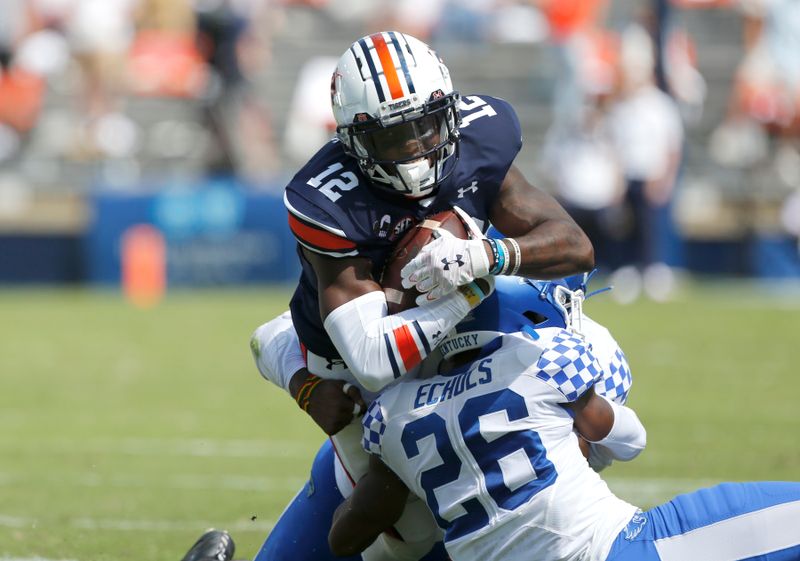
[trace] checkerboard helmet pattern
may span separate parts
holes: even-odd
[[[602,369],[591,350],[591,345],[578,336],[566,330],[561,330],[552,340],[537,362],[537,377],[546,382],[563,394],[567,402],[574,402],[599,380],[602,375]]]
[[[380,405],[379,400],[375,400],[369,407],[362,420],[363,432],[363,437],[362,446],[368,453],[381,456],[381,445],[382,437],[386,429],[386,426]]]
[[[617,349],[610,363],[603,373],[603,379],[598,382],[595,389],[597,393],[606,397],[611,400],[624,405],[627,400],[632,383],[632,378],[631,371],[626,358],[621,349]]]

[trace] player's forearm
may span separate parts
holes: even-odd
[[[574,222],[565,220],[550,220],[539,225],[523,235],[514,238],[519,246],[521,263],[518,275],[526,277],[544,279],[558,278],[594,269],[594,251],[591,243],[586,235]]]
[[[380,290],[359,297],[334,310],[325,318],[325,328],[352,373],[365,388],[371,391],[378,391],[417,366],[437,345],[440,337],[447,333],[468,314],[477,301],[470,302],[463,292],[454,292],[428,305],[403,311],[397,314],[388,315],[385,296]]]
[[[353,503],[352,496],[336,509],[328,538],[331,551],[334,555],[341,557],[358,555],[374,542],[384,529],[375,523],[376,519],[368,513],[357,508]]]
[[[620,405],[602,396],[598,396],[609,404],[614,413],[613,425],[607,435],[601,439],[590,441],[594,447],[601,448],[600,455],[622,461],[630,461],[639,455],[644,449],[646,445],[646,430],[634,411],[626,406]]]
[[[329,535],[329,544],[333,553],[338,556],[353,555],[360,553],[376,540],[379,534],[393,526],[400,518],[404,510],[409,493],[408,489],[398,477],[375,456],[370,456],[370,465],[368,473],[359,481],[350,497],[338,507],[333,516],[333,521]]]
[[[590,270],[594,267],[594,253],[592,245],[585,233],[553,197],[531,185],[516,167],[512,166],[507,173],[490,214],[493,225],[506,236],[512,237],[519,245],[521,250],[520,276],[544,279],[561,277]]]

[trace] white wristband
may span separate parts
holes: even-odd
[[[512,245],[515,251],[515,258],[514,265],[509,274],[511,276],[516,276],[520,268],[522,262],[521,249],[517,241],[513,238],[507,238],[504,240]]]

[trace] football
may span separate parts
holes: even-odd
[[[469,239],[469,232],[459,215],[454,210],[446,210],[427,217],[413,227],[401,238],[387,261],[382,274],[380,283],[383,288],[387,300],[389,313],[393,314],[416,306],[415,300],[421,294],[414,288],[404,290],[401,280],[401,271],[405,265],[413,259],[425,245],[438,237],[435,228],[441,228],[451,233],[456,237],[462,239]]]

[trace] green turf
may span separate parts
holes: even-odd
[[[232,528],[242,556],[252,556],[282,509],[304,481],[312,455],[324,437],[286,396],[259,378],[249,353],[248,338],[254,328],[286,307],[289,292],[266,289],[175,292],[156,310],[131,309],[115,292],[0,290],[0,556],[113,561],[177,560],[200,532],[210,525]],[[627,353],[635,378],[630,401],[648,428],[648,450],[632,464],[614,466],[605,473],[619,494],[646,507],[667,498],[674,492],[721,480],[800,479],[800,415],[795,401],[800,389],[796,366],[800,361],[800,305],[762,297],[743,286],[722,290],[703,285],[672,303],[660,305],[644,302],[622,308],[601,295],[585,305],[591,316],[609,326]]]

